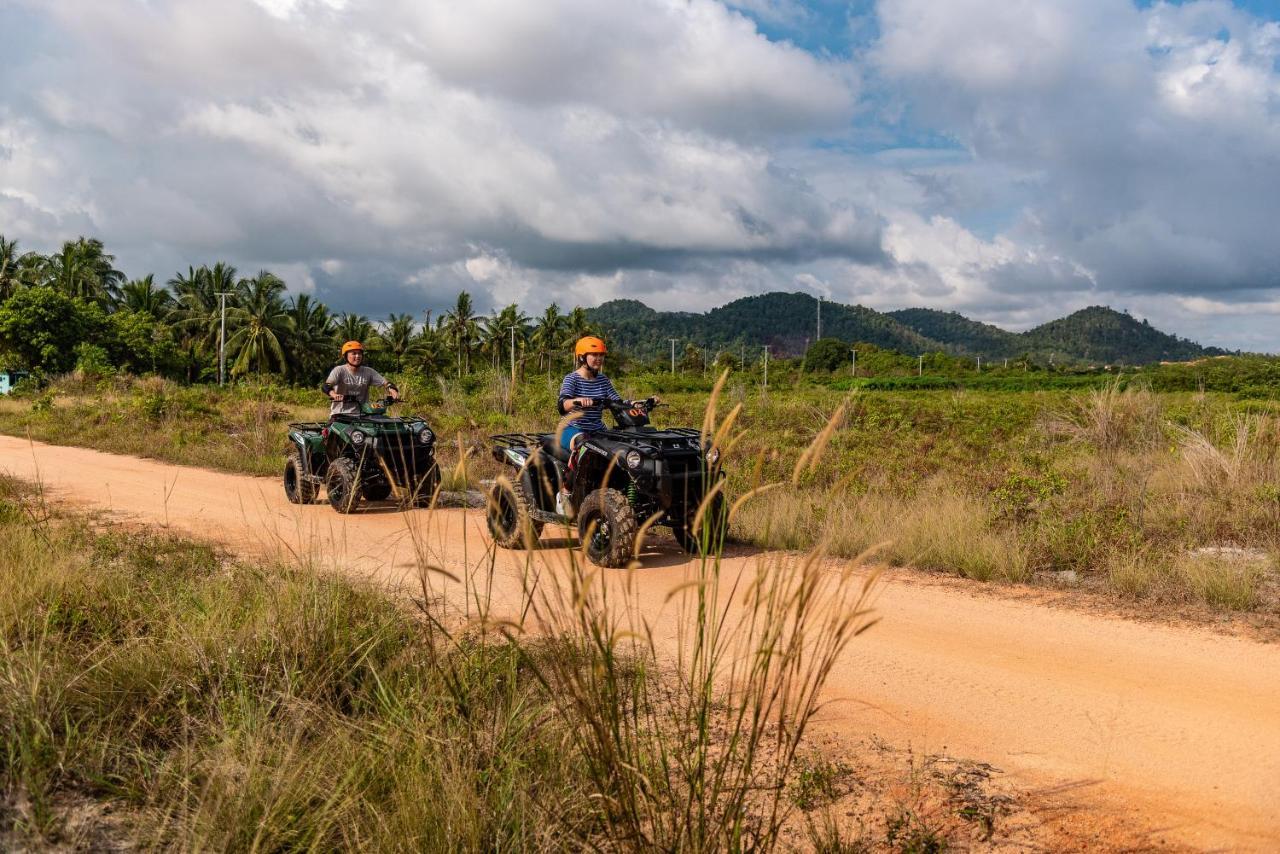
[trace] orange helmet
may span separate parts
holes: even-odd
[[[345,357],[347,353],[354,350],[363,351],[363,347],[360,341],[351,340],[353,341],[348,341],[343,344],[341,350],[341,356]]]
[[[585,336],[577,341],[575,348],[575,356],[582,357],[588,354],[607,354],[607,349],[605,343],[602,339],[594,336]]]

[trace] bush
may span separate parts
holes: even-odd
[[[115,371],[109,360],[106,352],[102,347],[86,342],[82,342],[76,346],[75,354],[76,358],[75,367],[76,373],[89,378],[104,378],[113,375]]]

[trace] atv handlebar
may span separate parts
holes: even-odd
[[[626,401],[600,400],[589,406],[574,405],[572,409],[577,411],[596,410],[608,408],[613,411],[623,411],[638,408],[648,412],[658,407],[668,405],[658,402],[655,398],[651,397],[642,400]]]
[[[403,403],[402,399],[394,398],[389,396],[373,401],[362,401],[359,395],[347,394],[343,396],[343,403],[359,405],[362,409],[379,409],[384,410],[395,404]]]

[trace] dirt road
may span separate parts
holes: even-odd
[[[1231,850],[1280,850],[1280,647],[1188,628],[1144,624],[967,592],[957,584],[937,584],[903,572],[884,581],[875,604],[882,621],[853,644],[831,679],[822,726],[838,732],[871,733],[922,752],[942,751],[991,763],[1028,787],[1073,787],[1090,809],[1121,812],[1157,829],[1154,838]],[[330,555],[333,565],[383,584],[417,591],[419,556],[460,577],[488,546],[481,511],[439,510],[426,526],[412,524],[425,513],[369,512],[343,518],[325,505],[297,507],[287,503],[277,480],[240,476],[0,437],[0,472],[43,483],[52,496],[108,511],[113,519],[161,524],[247,552],[281,556]],[[638,601],[641,610],[659,612],[669,589],[683,581],[688,567],[674,546],[659,543],[645,554]],[[496,601],[516,601],[519,586],[518,555],[500,552],[492,583]],[[758,556],[729,557],[725,572],[739,572]]]

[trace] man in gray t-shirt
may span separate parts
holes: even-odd
[[[330,417],[341,414],[360,414],[362,404],[368,401],[371,386],[385,386],[393,399],[399,400],[399,390],[372,368],[362,365],[363,349],[359,341],[347,341],[342,348],[343,363],[334,367],[321,387],[331,400]]]

